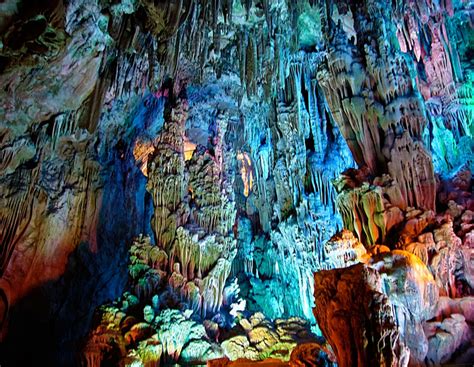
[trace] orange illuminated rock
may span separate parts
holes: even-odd
[[[244,196],[248,197],[253,186],[253,172],[252,163],[250,158],[248,154],[244,152],[238,152],[237,157],[241,165],[240,171],[242,180],[244,184]]]
[[[133,154],[136,162],[140,167],[140,169],[145,176],[149,175],[148,174],[148,159],[150,155],[155,149],[154,142],[150,140],[136,140],[133,150]]]
[[[290,358],[289,367],[328,367],[334,364],[330,361],[335,361],[335,357],[330,349],[325,345],[323,346],[317,343],[305,343],[297,346],[293,351]]]
[[[189,138],[185,136],[184,139],[184,155],[185,161],[186,161],[190,160],[196,148],[196,144],[189,140]]]
[[[416,256],[405,251],[396,250],[375,255],[369,260],[369,264],[381,274],[383,291],[388,297],[397,321],[401,340],[410,350],[410,365],[422,364],[428,352],[428,341],[423,330],[423,323],[433,317],[438,299],[439,289],[428,267]]]
[[[314,293],[316,306],[312,309],[323,335],[331,346],[337,359],[338,366],[343,367],[384,366],[407,367],[409,359],[409,351],[400,339],[400,334],[389,299],[383,292],[383,279],[377,271],[363,264],[358,264],[345,268],[316,272],[315,277]]]

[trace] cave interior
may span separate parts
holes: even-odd
[[[413,367],[474,365],[474,198],[472,186],[474,156],[474,0],[0,0],[0,366],[146,367],[163,366]]]

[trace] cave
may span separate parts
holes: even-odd
[[[0,13],[0,366],[154,367],[159,366],[389,367],[473,366],[474,360],[474,199],[471,176],[474,166],[474,2],[463,0],[1,0]]]

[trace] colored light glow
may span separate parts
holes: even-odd
[[[241,165],[240,173],[241,173],[242,180],[244,184],[244,197],[248,197],[253,186],[253,176],[252,163],[250,158],[247,153],[243,152],[239,152],[237,155],[237,159],[240,161]]]
[[[185,136],[184,141],[184,155],[185,161],[187,161],[191,159],[195,149],[196,148],[196,144],[189,140],[189,138]]]
[[[149,155],[153,152],[154,148],[154,142],[151,140],[141,141],[143,140],[137,140],[133,149],[133,153],[135,160],[135,162],[139,165],[141,170],[145,177],[147,177],[147,167],[148,159]]]

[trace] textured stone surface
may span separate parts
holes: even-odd
[[[470,1],[382,0],[341,1],[285,0],[207,1],[91,0],[49,1],[5,0],[0,5],[0,359],[1,365],[76,365],[84,362],[88,365],[142,365],[201,362],[222,355],[221,344],[234,339],[248,345],[248,358],[288,358],[296,343],[316,341],[308,326],[319,333],[314,314],[314,271],[345,268],[363,260],[378,270],[392,309],[378,317],[398,324],[400,339],[410,350],[412,364],[428,355],[433,362],[447,361],[465,348],[474,280],[474,200],[472,187],[473,151],[473,10]],[[293,362],[329,364],[327,355],[306,344]],[[437,292],[426,291],[435,283],[441,296],[436,317],[431,319]],[[377,322],[366,327],[365,335],[378,335]],[[24,335],[35,341],[24,354]],[[366,294],[383,304],[385,298],[371,291]],[[233,355],[246,354],[236,341]],[[405,350],[399,349],[389,360],[401,357]]]
[[[370,365],[408,366],[410,352],[402,342],[389,299],[383,292],[382,288],[383,284],[381,276],[377,271],[362,264],[358,264],[347,268],[316,272],[315,277],[315,304],[314,313],[324,336],[332,348],[339,366]]]
[[[293,351],[289,363],[290,367],[319,367],[330,366],[334,365],[334,356],[331,350],[330,352],[326,346],[322,346],[316,343],[305,343],[297,346]]]
[[[414,255],[404,251],[396,250],[373,256],[370,260],[370,264],[382,275],[383,291],[388,297],[400,332],[400,339],[410,350],[410,365],[418,365],[423,364],[429,348],[427,337],[423,330],[423,323],[435,316],[435,309],[438,301],[439,289],[431,273],[424,263]]]
[[[314,342],[318,339],[310,330],[308,322],[299,318],[277,319],[273,322],[269,320],[261,313],[257,313],[248,318],[240,318],[238,326],[229,331],[229,335],[222,343],[222,347],[226,356],[231,360],[237,360],[241,358],[252,360],[261,360],[269,358],[275,358],[286,361],[290,360],[290,356],[295,347],[303,343]],[[236,332],[238,335],[233,336]]]

